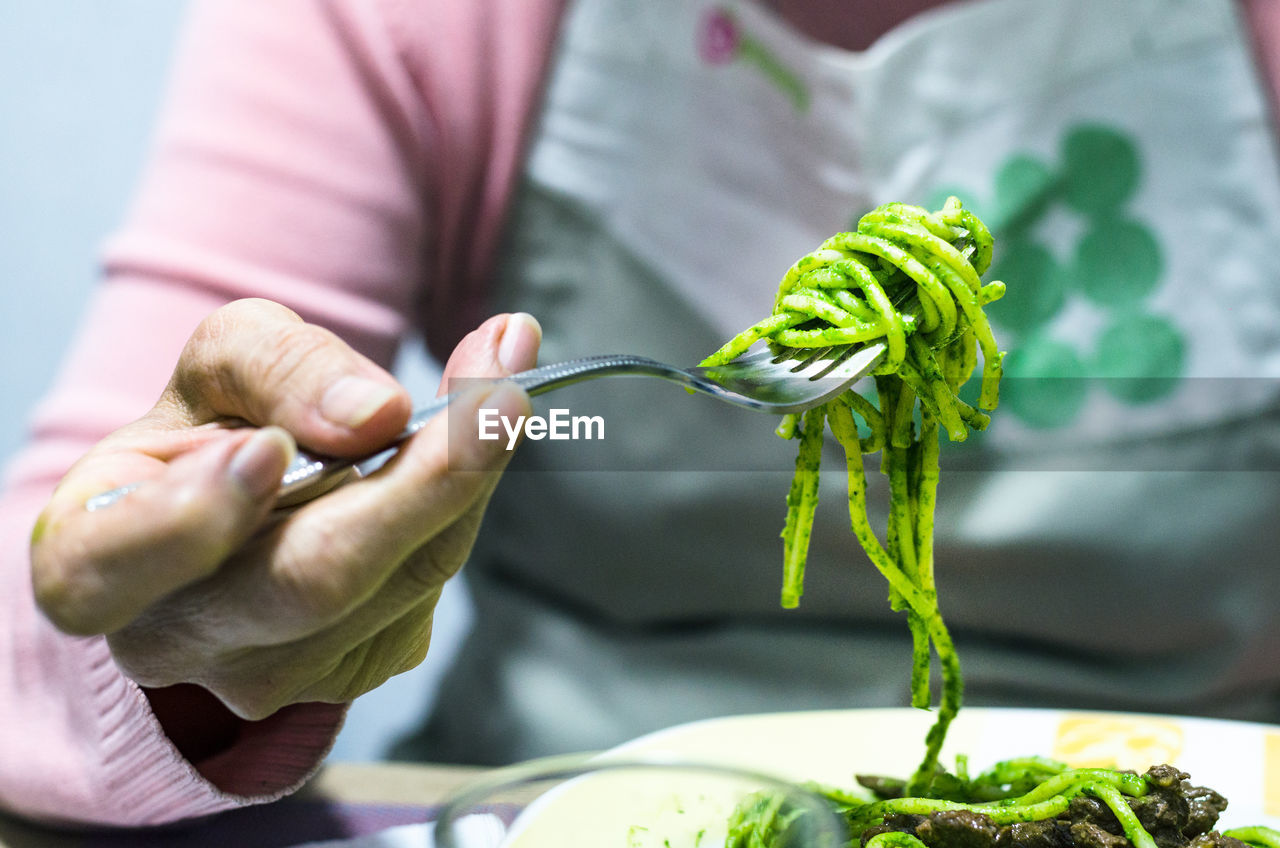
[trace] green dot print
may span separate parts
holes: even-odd
[[[1182,333],[1165,318],[1150,314],[1129,314],[1119,317],[1099,335],[1094,356],[1094,369],[1108,392],[1118,399],[1133,404],[1146,403],[1166,396],[1173,391],[1184,369],[1186,344]]]
[[[1018,238],[1007,242],[999,251],[989,276],[992,280],[1015,281],[1015,285],[1009,285],[1003,298],[991,304],[987,309],[994,321],[1001,327],[1020,332],[1032,330],[1044,324],[1059,312],[1065,299],[1062,270],[1049,250],[1043,245],[1025,238]]]
[[[995,202],[990,223],[994,230],[1002,232],[1022,229],[1039,218],[1053,193],[1057,180],[1049,166],[1040,160],[1025,154],[1017,154],[1006,160],[994,177]]]
[[[1001,405],[1006,406],[1021,420],[1029,426],[1045,429],[1061,426],[1073,420],[1082,409],[1086,396],[1085,367],[1071,345],[1038,336],[1007,355],[1005,362],[1005,377],[1001,391]]]
[[[1117,209],[1134,193],[1139,182],[1140,162],[1136,147],[1128,137],[1111,128],[1090,124],[1083,124],[1072,128],[1065,135],[1062,144],[1062,193],[1067,206],[1086,216],[1104,215]]]
[[[1149,313],[1147,303],[1163,282],[1169,260],[1154,228],[1142,222],[1133,204],[1143,180],[1144,161],[1136,139],[1118,128],[1085,119],[1066,127],[1059,137],[1056,153],[1013,151],[1002,159],[992,175],[989,192],[979,193],[948,184],[929,192],[928,208],[938,208],[953,194],[989,224],[996,238],[995,261],[986,279],[1006,282],[1006,295],[989,306],[990,319],[1010,340],[1001,407],[1028,426],[1046,429],[1068,425],[1078,417],[1095,385],[1125,403],[1140,404],[1159,401],[1174,392],[1187,367],[1188,347],[1184,333],[1169,320]],[[1056,321],[1072,314],[1090,318],[1071,332],[1062,332]],[[1066,341],[1050,339],[1050,332]]]
[[[1096,304],[1107,307],[1128,307],[1140,302],[1158,286],[1163,268],[1160,246],[1155,237],[1145,226],[1132,221],[1102,220],[1084,234],[1077,246],[1073,276],[1080,292]]]

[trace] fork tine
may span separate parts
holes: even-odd
[[[832,347],[829,351],[833,354],[815,373],[808,375],[809,380],[816,380],[825,378],[850,359],[856,349],[854,345]]]
[[[779,349],[770,348],[766,347],[753,353],[748,352],[741,355],[732,361],[742,364],[756,364],[768,361],[773,361],[777,358]]]
[[[772,349],[774,354],[771,360],[771,364],[794,371],[804,367],[826,353],[831,348],[827,347],[819,348],[794,348],[778,346]]]
[[[824,375],[847,359],[858,346],[854,345],[834,345],[820,348],[784,349],[773,359],[772,363],[795,374],[813,379]]]
[[[815,364],[822,361],[832,349],[831,347],[825,347],[806,350],[796,357],[796,362],[788,369],[793,373],[799,373],[806,370]]]

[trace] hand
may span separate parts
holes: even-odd
[[[146,688],[198,683],[244,720],[262,718],[289,704],[309,701],[346,702],[419,663],[427,653],[434,607],[444,582],[458,570],[470,550],[486,503],[509,456],[504,441],[480,441],[476,431],[446,427],[446,420],[475,420],[479,407],[496,408],[505,416],[528,415],[528,396],[510,384],[469,389],[453,405],[453,416],[438,415],[385,467],[288,512],[272,512],[275,489],[297,443],[322,455],[362,455],[387,443],[407,423],[411,400],[392,377],[330,334],[269,301],[231,303],[207,318],[186,345],[167,390],[147,416],[104,439],[71,470],[44,511],[32,541],[33,580],[38,603],[55,625],[72,634],[105,634],[121,670]],[[487,321],[459,344],[445,368],[445,378],[501,376],[533,366],[541,334],[531,317],[501,315]],[[133,493],[105,510],[84,511],[88,496],[133,481],[144,481]]]

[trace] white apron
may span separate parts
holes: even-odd
[[[968,680],[967,703],[1122,708],[1280,719],[1280,588],[1275,377],[1280,376],[1280,285],[1273,256],[1280,239],[1280,194],[1267,107],[1230,0],[991,0],[950,4],[902,24],[859,55],[812,43],[748,0],[582,0],[571,7],[503,257],[495,308],[532,311],[545,325],[543,362],[602,352],[633,352],[690,365],[769,311],[776,282],[790,262],[882,201],[934,204],[957,192],[997,230],[996,269],[1011,293],[991,310],[1011,373],[993,430],[945,455],[938,514],[937,584]],[[905,620],[888,609],[885,586],[849,534],[838,454],[828,464],[801,608],[780,610],[781,524],[795,446],[772,436],[774,421],[646,380],[579,385],[536,402],[606,419],[603,442],[526,442],[497,493],[467,574],[476,605],[475,630],[442,687],[432,720],[399,754],[490,763],[607,745],[673,722],[732,712],[905,704],[911,656]]]

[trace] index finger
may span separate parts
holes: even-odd
[[[261,430],[224,431],[209,438],[202,446],[169,462],[141,453],[107,451],[87,457],[56,491],[39,520],[31,544],[32,584],[39,607],[63,631],[80,635],[110,633],[126,624],[152,603],[180,587],[211,574],[258,527],[270,509],[280,475],[293,457],[293,441],[281,428],[268,428]],[[148,483],[113,507],[91,513],[83,508],[86,497],[108,480],[135,473]]]

